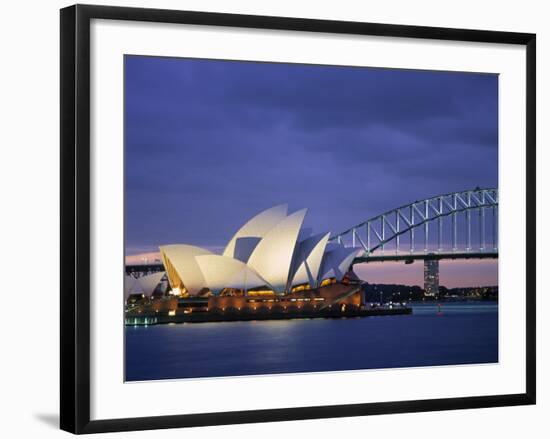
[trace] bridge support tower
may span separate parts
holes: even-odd
[[[424,259],[424,292],[425,296],[430,297],[439,297],[439,260],[435,259]]]

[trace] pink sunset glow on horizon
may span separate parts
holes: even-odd
[[[150,264],[158,263],[161,259],[160,252],[148,252],[132,255],[126,255],[125,259],[125,263],[128,265],[149,263]]]
[[[462,260],[452,261],[442,260],[440,264],[440,285],[450,288],[461,287],[493,286],[498,284],[498,260]],[[398,284],[423,286],[423,261],[416,261],[412,264],[406,264],[402,262],[382,262],[354,265],[354,271],[364,281],[376,284]],[[160,252],[148,252],[126,256],[126,264],[141,264],[148,263],[152,264],[160,262]]]
[[[439,284],[448,288],[464,287],[493,286],[498,285],[498,260],[441,260],[439,266],[440,269]],[[416,261],[412,264],[407,265],[402,262],[387,262],[363,264],[355,265],[354,270],[357,275],[362,279],[370,283],[381,284],[398,284],[423,286],[423,261]]]

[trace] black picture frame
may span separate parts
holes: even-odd
[[[351,22],[307,19],[103,6],[74,5],[60,11],[61,51],[60,69],[61,109],[60,113],[61,131],[61,243],[60,274],[61,278],[60,387],[60,428],[76,434],[166,428],[296,420],[332,417],[339,417],[536,404],[536,314],[536,188],[535,184],[536,104],[536,34]],[[188,414],[120,419],[90,420],[90,149],[90,23],[92,19],[121,20],[315,32],[510,44],[526,46],[526,160],[527,164],[526,255],[526,392],[515,394],[391,402],[308,407],[215,413]]]

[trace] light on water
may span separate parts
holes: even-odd
[[[413,305],[413,315],[372,317],[347,319],[314,319],[184,324],[141,326],[126,330],[126,376],[129,381],[144,380],[306,372],[463,364],[498,362],[498,305],[494,302],[451,303],[444,302],[438,314],[438,303]]]

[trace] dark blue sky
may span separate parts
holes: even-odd
[[[309,209],[305,222],[317,232],[328,231],[336,233],[379,213],[412,201],[437,194],[472,188],[497,186],[498,138],[498,79],[497,75],[340,67],[127,56],[125,60],[126,170],[126,233],[127,255],[156,250],[160,244],[185,243],[209,247],[223,246],[240,226],[259,211],[280,203],[288,203],[291,211],[305,207]]]

